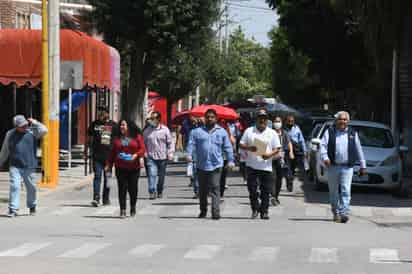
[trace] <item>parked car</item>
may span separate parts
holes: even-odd
[[[352,185],[389,189],[399,191],[400,194],[406,191],[405,186],[402,182],[402,167],[401,154],[409,149],[402,146],[396,148],[391,131],[386,125],[379,123],[364,121],[352,121],[348,124],[355,129],[358,133],[364,153],[367,166],[367,175],[361,177],[357,175],[359,170],[359,163],[355,164],[354,171],[355,171],[352,182]],[[316,189],[320,189],[324,184],[327,184],[327,169],[323,165],[320,158],[320,146],[321,140],[326,131],[335,123],[329,120],[320,127],[315,128],[312,137],[310,147],[310,167],[313,177]]]

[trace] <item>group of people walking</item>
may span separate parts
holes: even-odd
[[[285,120],[278,116],[272,117],[272,128],[268,127],[269,115],[265,109],[259,109],[256,113],[256,122],[241,133],[234,123],[227,123],[218,119],[218,115],[214,109],[208,109],[201,120],[191,119],[192,124],[185,139],[187,156],[195,198],[199,198],[200,209],[199,218],[206,218],[208,209],[208,196],[211,196],[211,215],[214,220],[220,220],[220,202],[225,190],[226,172],[235,168],[238,153],[242,176],[247,185],[251,209],[251,218],[269,219],[269,204],[276,206],[280,204],[279,195],[283,179],[286,179],[287,191],[293,191],[293,180],[296,167],[304,173],[307,154],[304,137],[293,116],[289,114]],[[117,180],[120,217],[126,218],[126,204],[128,192],[130,203],[130,216],[135,216],[138,191],[138,182],[141,168],[147,168],[149,198],[153,200],[163,198],[167,162],[173,159],[175,145],[169,129],[160,123],[162,114],[154,111],[142,132],[133,121],[123,119],[116,123],[110,120],[108,109],[99,108],[98,119],[91,124],[88,133],[94,170],[93,193],[92,205],[98,207],[101,199],[103,205],[111,205],[109,180],[114,166]],[[347,223],[351,196],[351,183],[355,164],[360,163],[360,175],[366,174],[366,165],[358,134],[348,126],[350,118],[348,112],[337,112],[335,125],[324,134],[320,147],[320,155],[324,166],[327,170],[331,207],[335,222]],[[9,160],[10,170],[10,193],[8,217],[16,217],[19,206],[20,180],[25,183],[27,191],[27,206],[32,216],[36,213],[37,193],[32,174],[37,166],[36,155],[37,141],[48,132],[44,125],[32,118],[27,119],[22,115],[16,115],[13,120],[15,128],[7,132],[0,153],[0,166]]]

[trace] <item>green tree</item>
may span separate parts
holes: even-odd
[[[86,16],[97,30],[104,34],[104,40],[120,50],[123,64],[127,71],[123,74],[124,82],[124,116],[141,123],[144,90],[147,83],[152,77],[155,66],[178,47],[185,49],[201,49],[205,38],[209,36],[211,31],[211,26],[217,16],[220,0],[203,1],[199,0],[144,0],[140,1],[130,0],[113,1],[109,0],[89,0],[90,4],[96,8]]]

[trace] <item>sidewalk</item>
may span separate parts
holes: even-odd
[[[91,183],[92,178],[92,174],[84,177],[84,165],[77,165],[70,169],[66,168],[62,168],[59,172],[59,180],[58,184],[56,188],[51,188],[39,187],[38,192],[39,196],[43,196],[57,191],[61,191],[65,189],[72,188],[79,186],[84,184]],[[9,191],[9,172],[0,172],[0,207],[1,207],[8,203]],[[36,172],[35,177],[35,181],[39,182],[41,178],[41,174]],[[23,183],[21,195],[25,197],[25,188]]]

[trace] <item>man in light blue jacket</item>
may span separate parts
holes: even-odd
[[[8,158],[9,162],[10,186],[9,199],[9,206],[8,217],[15,217],[19,208],[21,180],[23,179],[26,187],[27,195],[27,206],[30,211],[30,215],[35,215],[36,211],[37,197],[37,191],[33,176],[32,175],[37,166],[36,152],[37,148],[37,140],[44,136],[48,131],[46,127],[35,119],[31,118],[26,119],[23,115],[16,115],[13,119],[13,121],[15,128],[8,131],[5,137],[0,153],[0,166],[4,164]]]

